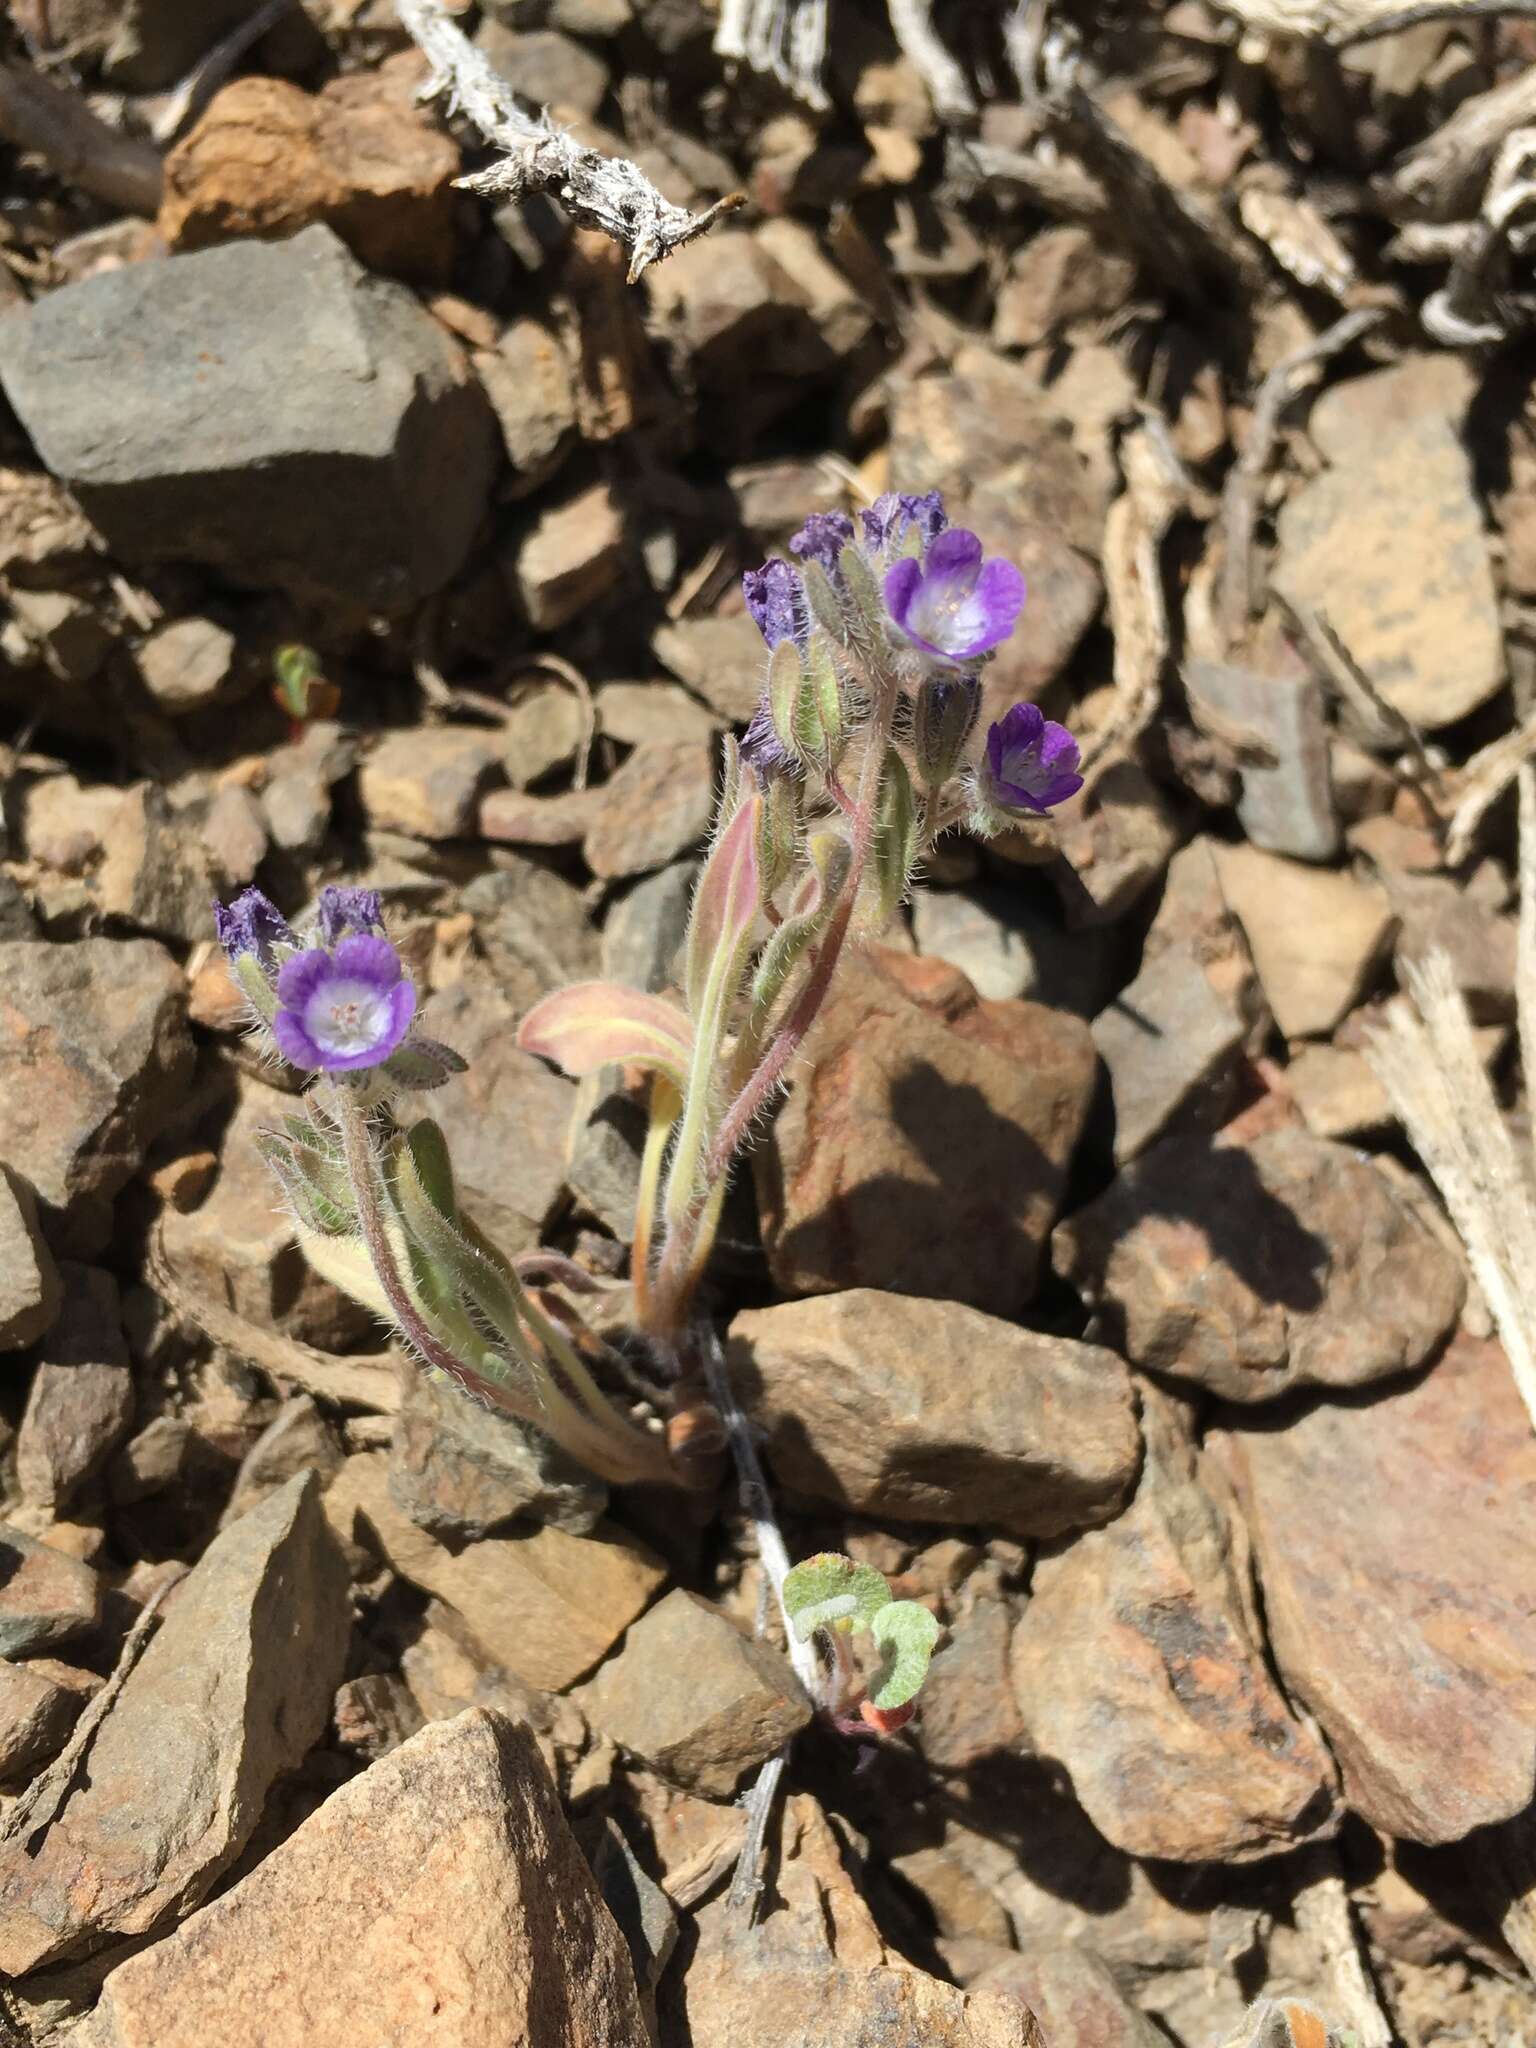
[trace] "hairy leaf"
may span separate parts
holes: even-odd
[[[574,1078],[584,1078],[610,1064],[631,1064],[662,1074],[681,1087],[692,1049],[692,1027],[687,1017],[671,1002],[609,983],[588,980],[558,991],[538,1001],[522,1020],[516,1039],[522,1049],[548,1059]]]
[[[913,1601],[890,1601],[873,1616],[869,1630],[882,1655],[878,1679],[870,1694],[873,1706],[886,1713],[911,1701],[924,1681],[939,1630],[939,1622],[928,1609]]]
[[[783,1603],[799,1641],[806,1641],[818,1627],[869,1628],[875,1616],[892,1602],[885,1577],[872,1567],[857,1565],[852,1559],[838,1553],[820,1553],[792,1568],[784,1579]]]

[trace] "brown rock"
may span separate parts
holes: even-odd
[[[344,1457],[338,1433],[310,1396],[299,1394],[285,1400],[242,1460],[220,1526],[232,1524],[299,1474],[312,1470],[317,1473],[323,1486],[339,1468]]]
[[[549,1691],[561,1691],[589,1672],[640,1614],[664,1580],[666,1571],[652,1555],[602,1528],[583,1537],[549,1526],[524,1534],[487,1538],[452,1554],[406,1518],[391,1499],[385,1459],[373,1459],[376,1470],[352,1476],[353,1510],[398,1572],[451,1607],[491,1659],[524,1683]]]
[[[1454,723],[1491,697],[1505,682],[1505,662],[1492,569],[1470,465],[1458,434],[1440,417],[1426,413],[1400,415],[1394,433],[1377,437],[1370,450],[1304,483],[1281,511],[1275,585],[1290,601],[1324,611],[1346,647],[1390,705],[1420,728],[1434,729]]]
[[[451,183],[459,168],[459,150],[415,97],[424,74],[420,59],[410,56],[373,70],[347,74],[310,96],[283,79],[255,76],[238,79],[218,93],[192,131],[168,154],[159,228],[170,246],[188,251],[235,238],[285,236],[318,221],[329,225],[367,268],[427,282],[442,282],[451,268],[455,242],[455,209]]]
[[[268,849],[269,839],[267,826],[260,801],[248,788],[228,785],[216,792],[209,806],[203,829],[204,845],[214,872],[233,887],[243,887],[251,882]]]
[[[1238,1007],[1213,986],[1194,947],[1174,944],[1145,959],[1138,975],[1092,1023],[1093,1042],[1108,1072],[1115,1115],[1114,1157],[1118,1164],[1134,1158],[1176,1121],[1214,1129],[1233,1105],[1248,1028]]]
[[[57,1517],[69,1507],[99,1473],[132,1427],[133,1388],[116,1281],[104,1270],[66,1262],[61,1269],[64,1291],[63,1309],[41,1350],[17,1438],[15,1470],[23,1499]]]
[[[167,1939],[112,1972],[94,2018],[90,2048],[343,2048],[387,2040],[399,2048],[501,2048],[513,2042],[575,2048],[644,2048],[647,2039],[628,1954],[567,1825],[529,1730],[478,1708],[453,1721],[430,1726],[337,1792],[237,1886]]]
[[[730,1798],[747,1769],[763,1762],[810,1721],[811,1708],[785,1658],[771,1645],[745,1637],[721,1614],[680,1587],[672,1591],[630,1628],[619,1651],[602,1665],[582,1698],[585,1709],[597,1729],[676,1783],[705,1797]]]
[[[1361,1052],[1324,1043],[1304,1045],[1285,1068],[1285,1084],[1313,1135],[1330,1140],[1352,1139],[1383,1130],[1391,1123],[1393,1114],[1387,1093]]]
[[[1127,2000],[1108,1966],[1088,1949],[1070,1943],[1052,1947],[1032,1945],[1026,1953],[1000,1958],[970,1980],[970,1989],[1013,1998],[1037,2017],[1047,2041],[1068,2048],[1162,2048],[1167,2036]]]
[[[498,984],[510,1002],[521,1011],[552,990],[576,981],[596,978],[599,971],[599,942],[588,918],[581,890],[532,860],[504,853],[496,870],[478,877],[456,897],[460,907],[474,917],[476,938]]]
[[[1321,683],[1293,655],[1279,674],[1191,658],[1184,666],[1185,686],[1196,707],[1206,706],[1229,726],[1247,732],[1269,752],[1268,762],[1243,764],[1239,820],[1249,842],[1265,850],[1309,861],[1327,861],[1338,852],[1340,832],[1330,779],[1329,734]]]
[[[25,1348],[44,1335],[56,1319],[63,1299],[58,1269],[39,1228],[36,1201],[28,1182],[0,1163],[0,1352]]]
[[[870,1286],[954,1299],[1002,1316],[1016,1314],[1033,1296],[1039,1262],[1090,1101],[1096,1063],[1088,1028],[1076,1017],[1020,1001],[980,1001],[959,971],[935,960],[907,960],[884,948],[848,964],[812,1035],[790,1099],[754,1159],[769,1263],[778,1286],[792,1294]]]
[[[373,826],[434,840],[465,837],[472,833],[482,793],[498,767],[497,748],[484,733],[470,728],[445,726],[388,733],[364,760],[359,773],[359,794]]]
[[[1234,1476],[1254,1535],[1270,1639],[1286,1689],[1315,1715],[1340,1765],[1347,1803],[1381,1833],[1423,1843],[1449,1842],[1525,1810],[1536,1786],[1536,1624],[1528,1592],[1536,1577],[1536,1443],[1500,1345],[1459,1336],[1431,1375],[1365,1406],[1319,1403],[1276,1431],[1220,1433],[1214,1447]]]
[[[468,1400],[455,1387],[428,1379],[411,1360],[401,1368],[401,1401],[391,1449],[390,1480],[394,1501],[418,1527],[455,1543],[479,1540],[521,1515],[583,1534],[592,1528],[607,1504],[607,1489],[536,1429]]]
[[[939,1936],[946,1942],[984,1943],[1005,1949],[1012,1947],[1012,1930],[1008,1915],[994,1893],[965,1863],[942,1846],[934,1845],[892,1856],[891,1867],[901,1880],[920,1894]]]
[[[1289,1038],[1330,1033],[1359,998],[1389,945],[1395,922],[1384,892],[1341,874],[1307,867],[1245,846],[1222,848],[1217,857],[1222,885],[1231,908],[1244,929],[1266,997],[1280,1027]]]
[[[0,1658],[21,1657],[52,1649],[92,1630],[100,1614],[101,1586],[95,1572],[85,1563],[48,1544],[38,1542],[19,1529],[0,1522]]]
[[[567,1128],[575,1100],[575,1086],[513,1043],[518,1012],[495,987],[480,978],[466,979],[437,993],[424,1012],[424,1029],[453,1047],[469,1062],[468,1071],[434,1097],[434,1114],[447,1138],[460,1197],[474,1220],[509,1257],[533,1246],[562,1195]]]
[[[635,746],[646,740],[683,741],[707,741],[721,728],[722,718],[677,686],[660,680],[652,682],[612,682],[601,685],[594,693],[594,706],[600,731],[623,746]]]
[[[1025,1730],[1008,1671],[1013,1618],[1007,1605],[998,1599],[983,1599],[950,1625],[947,1639],[932,1660],[920,1697],[920,1712],[913,1730],[925,1760],[937,1771],[962,1773],[1021,1745]]]
[[[749,721],[761,698],[766,678],[767,652],[760,633],[749,614],[742,610],[713,617],[688,618],[668,623],[657,630],[651,645],[659,661],[721,716],[738,724]]]
[[[598,483],[562,503],[545,508],[508,558],[511,579],[533,628],[551,632],[605,596],[619,579],[625,562],[623,513],[606,484]]]
[[[11,1782],[27,1778],[61,1750],[88,1697],[82,1691],[61,1685],[28,1663],[0,1662],[0,1779]]]
[[[237,645],[233,634],[209,618],[186,617],[156,627],[137,653],[137,667],[148,691],[162,710],[175,717],[199,710],[216,700],[232,676]],[[275,85],[278,81],[258,81]]]
[[[1056,1267],[1095,1303],[1110,1341],[1137,1365],[1196,1381],[1229,1400],[1266,1401],[1298,1385],[1355,1386],[1418,1367],[1457,1321],[1466,1291],[1460,1263],[1426,1228],[1381,1174],[1358,1154],[1293,1127],[1271,1131],[1245,1147],[1174,1138],[1158,1146],[1120,1175],[1105,1194],[1058,1228]]]
[[[153,941],[100,939],[60,945],[27,940],[0,942],[0,1158],[30,1182],[39,1199],[45,1228],[55,1249],[88,1255],[105,1245],[110,1229],[112,1199],[140,1165],[145,1148],[179,1106],[192,1067],[192,1047],[184,1022],[183,975],[169,955]]]
[[[679,1995],[692,2048],[825,2048],[829,2041],[893,2048],[1046,2048],[1032,2015],[1015,2000],[984,1992],[969,1994],[912,1968],[886,1948],[825,1818],[807,1795],[793,1795],[785,1811],[773,1906],[748,1930],[721,1899],[699,1913],[699,1945],[681,1979]]]
[[[425,1724],[423,1714],[404,1678],[391,1673],[375,1673],[344,1681],[337,1691],[333,1712],[338,1743],[373,1762],[399,1748]]]
[[[1121,758],[1092,776],[1086,788],[1056,812],[1055,840],[1071,872],[1065,891],[1067,915],[1074,924],[1098,925],[1115,922],[1162,877],[1180,841],[1177,825],[1157,786],[1137,762]],[[996,843],[1006,858],[1007,838]]]
[[[836,1500],[862,1513],[923,1522],[990,1524],[1022,1537],[1052,1536],[1107,1519],[1118,1511],[1134,1478],[1141,1449],[1129,1376],[1118,1358],[1097,1347],[1022,1330],[961,1306],[860,1290],[738,1314],[729,1330],[733,1379],[764,1436],[766,1452],[781,1483],[813,1497]]]
[[[374,1317],[311,1269],[295,1241],[292,1220],[280,1201],[274,1177],[256,1146],[259,1133],[282,1130],[295,1105],[292,1096],[242,1075],[234,1114],[223,1132],[217,1175],[201,1204],[189,1210],[167,1210],[162,1221],[162,1244],[168,1262],[199,1292],[226,1303],[247,1320],[325,1349],[340,1350],[367,1340],[377,1327]]]
[[[575,436],[576,401],[569,363],[555,334],[535,319],[525,317],[514,320],[500,337],[496,350],[476,356],[475,367],[500,424],[518,495],[538,487],[555,473]],[[573,702],[568,691],[559,692],[562,701]]]
[[[712,748],[697,740],[654,741],[641,744],[603,787],[601,804],[585,837],[586,862],[597,876],[610,880],[648,872],[666,865],[692,847],[707,832],[714,799]]]
[[[1106,247],[1087,228],[1062,226],[1040,231],[1015,251],[1007,279],[998,291],[992,337],[999,347],[1029,349],[1076,322],[1100,322],[1122,309],[1134,286],[1137,270],[1131,261]]]
[[[1331,1763],[1315,1736],[1293,1717],[1255,1642],[1247,1546],[1198,1484],[1196,1460],[1175,1402],[1148,1389],[1143,1404],[1148,1459],[1133,1503],[1110,1527],[1084,1534],[1061,1555],[1039,1561],[1013,1644],[1011,1672],[1034,1750],[1065,1765],[1077,1797],[1106,1839],[1135,1856],[1182,1862],[1242,1862],[1282,1852],[1337,1825]]]
[[[96,878],[97,899],[104,916],[172,940],[191,943],[207,934],[211,879],[201,843],[189,824],[173,815],[163,793],[154,785],[140,785],[126,792],[102,836],[102,862]]]
[[[527,794],[514,788],[492,790],[480,803],[477,820],[477,835],[485,840],[546,848],[578,846],[602,810],[604,790],[597,786],[550,795]]]
[[[216,1538],[168,1603],[159,1627],[93,1739],[88,1776],[62,1787],[28,1859],[0,1873],[0,1968],[15,1975],[101,1944],[106,1937],[149,1932],[203,1896],[244,1847],[275,1778],[298,1764],[326,1725],[345,1654],[350,1619],[345,1570],[324,1524],[317,1483],[305,1474]]]

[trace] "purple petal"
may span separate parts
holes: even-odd
[[[1025,601],[1026,585],[1024,577],[1014,564],[1002,558],[993,558],[984,564],[977,582],[976,593],[985,623],[985,639],[969,651],[973,654],[989,650],[999,644],[1012,633]]]
[[[906,631],[912,605],[923,579],[923,572],[918,560],[908,557],[897,562],[887,573],[884,584],[885,602],[892,618],[899,627]]]
[[[831,574],[837,569],[842,550],[855,537],[852,519],[840,512],[812,514],[789,543],[791,553],[802,559],[815,559]]]
[[[344,938],[334,950],[334,972],[336,976],[368,983],[380,990],[390,988],[401,980],[403,969],[396,949],[384,938],[369,934],[362,934]]]
[[[753,770],[762,785],[779,776],[799,776],[800,765],[785,749],[780,739],[767,703],[759,703],[739,743],[740,758]]]
[[[1044,724],[1039,751],[1042,764],[1049,767],[1058,767],[1068,774],[1076,772],[1080,757],[1078,744],[1068,729],[1056,722],[1047,720]]]
[[[964,528],[947,528],[936,537],[929,546],[923,564],[923,575],[926,582],[973,580],[982,560],[983,550],[980,538]]]
[[[320,890],[318,924],[321,944],[332,947],[345,932],[367,933],[382,932],[381,897],[377,890],[358,887],[332,885]]]
[[[885,552],[899,545],[910,527],[916,526],[924,548],[947,524],[941,493],[935,491],[919,496],[889,492],[882,494],[873,505],[861,512],[860,518],[866,545],[874,551]]]
[[[295,955],[283,963],[277,979],[277,992],[280,1003],[287,1009],[301,1010],[317,987],[332,971],[331,956],[321,948],[312,948]]]
[[[305,1031],[299,1015],[291,1010],[279,1009],[273,1017],[271,1026],[279,1051],[290,1064],[302,1070],[317,1070],[325,1065],[324,1057]]]
[[[770,650],[786,639],[798,638],[800,629],[800,580],[791,565],[780,558],[772,558],[759,569],[746,572],[741,581],[748,609]]]
[[[998,734],[1000,750],[1011,752],[1018,749],[1034,746],[1041,740],[1046,724],[1043,712],[1035,704],[1024,702],[1014,705],[991,729],[992,734]]]
[[[245,890],[227,907],[215,902],[213,908],[218,941],[231,960],[253,952],[265,969],[275,965],[274,945],[297,945],[296,936],[275,906],[261,890],[253,887]]]

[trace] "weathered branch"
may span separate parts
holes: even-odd
[[[746,63],[757,72],[774,77],[811,108],[824,111],[830,103],[821,79],[828,34],[828,0],[723,0],[712,48],[715,54],[727,60]]]
[[[961,65],[939,39],[931,21],[932,0],[888,0],[889,19],[899,47],[922,76],[940,120],[947,123],[968,121],[976,116],[976,101]]]
[[[99,119],[79,94],[22,68],[0,66],[0,138],[21,150],[41,155],[62,178],[90,196],[138,215],[153,217],[159,209],[162,184],[161,156],[151,144],[118,132]]]
[[[1467,22],[1501,16],[1530,16],[1536,13],[1536,0],[1217,0],[1222,10],[1236,17],[1247,29],[1263,34],[1293,37],[1341,48],[1432,21]]]
[[[518,105],[515,87],[504,80],[447,16],[438,0],[395,0],[399,19],[433,66],[428,94],[447,92],[452,110],[463,112],[491,144],[505,152],[503,161],[458,182],[484,195],[518,196],[538,190],[552,193],[575,220],[609,235],[629,252],[629,281],[635,282],[645,269],[708,230],[718,219],[744,203],[744,194],[731,193],[696,215],[666,201],[635,164],[581,145],[543,114],[534,119]]]

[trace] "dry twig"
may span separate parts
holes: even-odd
[[[1526,126],[1506,136],[1490,170],[1480,218],[1455,254],[1446,284],[1425,301],[1421,316],[1426,333],[1446,347],[1465,347],[1499,343],[1536,320],[1536,302],[1509,289],[1514,259],[1528,256],[1536,217],[1536,126]]]
[[[1290,37],[1340,48],[1432,21],[1467,22],[1506,15],[1525,16],[1536,14],[1536,0],[1219,0],[1220,6],[1256,34]]]
[[[1385,1027],[1373,1035],[1366,1055],[1448,1208],[1504,1344],[1519,1390],[1536,1427],[1536,1298],[1525,1279],[1536,1267],[1536,1209],[1524,1162],[1519,1157],[1477,1049],[1470,1018],[1445,955],[1437,949],[1422,965],[1406,969],[1409,1001],[1393,1004]],[[1522,1049],[1531,1042],[1532,1028],[1522,1015]]]
[[[1256,607],[1252,567],[1253,536],[1264,475],[1268,469],[1283,409],[1293,394],[1295,377],[1304,369],[1340,353],[1379,322],[1383,315],[1378,307],[1349,312],[1311,342],[1282,359],[1266,376],[1256,399],[1244,447],[1228,473],[1222,496],[1223,567],[1220,615],[1229,649],[1241,638]]]
[[[1175,517],[1187,503],[1188,479],[1158,436],[1145,425],[1125,435],[1121,450],[1125,487],[1109,508],[1105,523],[1103,563],[1109,618],[1114,640],[1114,684],[1117,700],[1113,716],[1085,752],[1084,771],[1113,751],[1127,750],[1152,722],[1159,706],[1163,672],[1171,642],[1161,559],[1162,544]]]
[[[887,0],[891,26],[901,50],[923,77],[939,119],[945,123],[964,122],[974,118],[977,111],[976,100],[962,68],[939,38],[932,23],[932,0]]]
[[[1459,222],[1475,209],[1501,144],[1513,130],[1536,120],[1536,68],[1524,68],[1507,81],[1462,102],[1439,128],[1399,158],[1389,175],[1377,183],[1378,194],[1392,212],[1414,214],[1429,222]]]
[[[448,92],[451,108],[464,112],[490,143],[506,153],[502,161],[458,183],[485,196],[520,196],[533,191],[550,191],[576,221],[606,233],[629,252],[628,281],[635,282],[648,267],[693,240],[745,202],[743,193],[730,193],[696,215],[667,201],[634,163],[582,146],[543,115],[534,120],[518,106],[515,87],[502,79],[444,11],[440,0],[395,0],[399,19],[433,66],[427,95]]]
[[[64,180],[95,198],[140,216],[153,217],[159,210],[162,186],[162,164],[154,146],[111,128],[94,114],[79,94],[18,66],[0,66],[0,137],[17,149],[41,155]]]
[[[1448,827],[1445,845],[1446,864],[1454,868],[1467,857],[1477,829],[1490,808],[1519,777],[1524,790],[1526,764],[1536,757],[1536,715],[1476,753],[1455,776],[1454,807]],[[1522,823],[1522,851],[1527,836]],[[1526,902],[1526,892],[1522,891],[1522,911]],[[1536,918],[1535,903],[1530,914]]]
[[[827,43],[828,0],[723,0],[712,48],[715,54],[727,60],[747,63],[755,71],[775,78],[811,108],[823,111],[830,103],[821,81]]]

